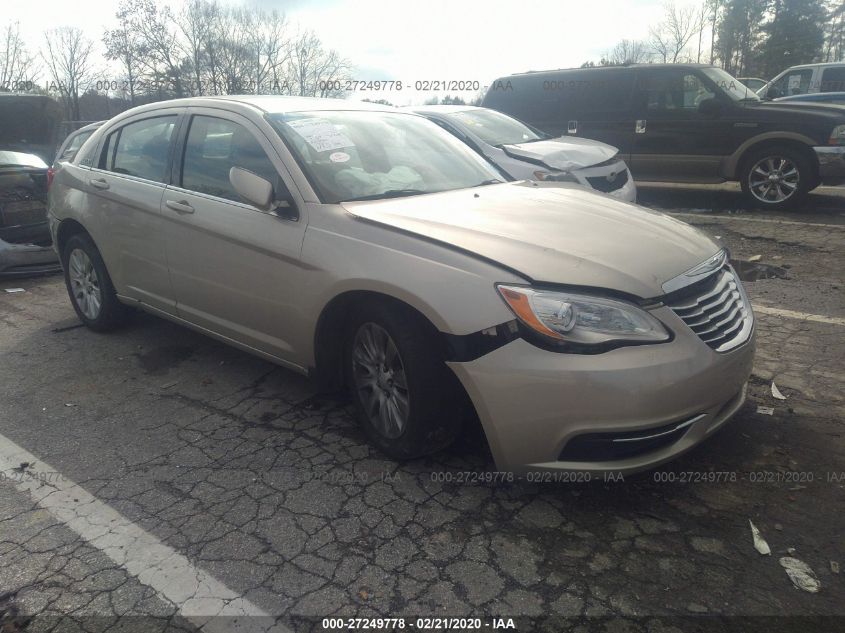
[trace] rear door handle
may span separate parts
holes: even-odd
[[[646,120],[637,120],[635,126],[635,133],[642,134],[646,132]]]
[[[109,189],[109,184],[105,179],[99,178],[101,179],[90,179],[89,184],[94,187],[101,190],[105,190]]]
[[[186,201],[178,201],[167,200],[165,203],[167,207],[179,213],[191,214],[195,212],[195,209]]]

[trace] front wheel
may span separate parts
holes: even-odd
[[[788,147],[775,147],[768,149],[756,151],[744,160],[741,181],[742,190],[753,204],[766,209],[783,209],[798,201],[811,188],[812,170],[810,162],[800,153]]]
[[[401,305],[378,302],[363,307],[356,312],[347,331],[345,357],[346,381],[355,402],[361,422],[371,441],[386,454],[395,459],[410,459],[431,453],[450,445],[460,431],[464,409],[456,379],[448,369],[439,353],[433,328],[413,311]]]

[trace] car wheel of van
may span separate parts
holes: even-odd
[[[780,209],[790,206],[811,189],[812,173],[811,164],[801,153],[786,147],[773,147],[754,152],[744,159],[741,177],[742,190],[753,204],[768,209]]]
[[[410,459],[437,451],[452,443],[460,431],[463,411],[462,402],[456,395],[456,380],[440,356],[433,328],[409,308],[386,302],[369,304],[358,310],[349,324],[344,357],[346,380],[363,426],[371,441],[386,454],[395,459]]]
[[[62,261],[66,285],[71,302],[81,321],[89,328],[96,331],[107,331],[119,325],[125,318],[127,310],[118,300],[112,283],[100,254],[90,237],[83,234],[76,234],[69,239],[62,250]]]

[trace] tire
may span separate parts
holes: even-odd
[[[114,287],[99,251],[92,240],[87,234],[79,233],[70,237],[62,249],[61,256],[65,282],[71,303],[82,323],[92,330],[102,332],[114,329],[125,321],[128,309],[118,301]]]
[[[404,460],[420,457],[445,448],[453,442],[460,432],[465,408],[459,383],[445,364],[436,341],[436,330],[409,307],[386,301],[364,305],[354,312],[345,336],[344,356],[345,378],[362,425],[372,443],[393,459]],[[372,342],[372,354],[365,353],[368,339]],[[395,351],[395,356],[390,353],[390,343]],[[402,408],[403,396],[407,406]],[[383,354],[378,357],[379,345]]]
[[[811,162],[799,151],[787,146],[773,146],[753,151],[743,159],[740,174],[741,187],[748,201],[759,208],[778,210],[790,207],[798,201],[814,186],[815,176]]]

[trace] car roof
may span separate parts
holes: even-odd
[[[106,122],[105,120],[87,124],[71,132],[68,136],[69,137],[78,133],[96,130]]]
[[[200,107],[212,104],[233,103],[244,104],[268,113],[280,113],[306,111],[350,110],[373,111],[387,111],[396,112],[398,108],[368,102],[331,98],[267,95],[227,95],[225,96],[211,96],[189,97],[157,102],[137,107],[127,112],[142,112],[163,107]]]
[[[828,92],[806,93],[795,95],[789,95],[775,99],[773,101],[797,101],[801,100],[810,101],[823,101],[826,99],[836,98],[840,99],[845,98],[845,92],[842,91],[838,92]]]
[[[162,110],[187,107],[212,107],[219,105],[228,104],[234,112],[240,110],[243,115],[245,110],[257,111],[261,114],[316,111],[369,111],[398,113],[402,111],[396,107],[366,102],[343,99],[265,95],[227,95],[225,96],[206,96],[181,98],[155,102],[135,107],[118,114],[107,122],[110,126],[117,125],[126,119],[141,114],[156,113]],[[414,114],[405,112],[409,117]]]
[[[552,74],[560,72],[590,71],[589,72],[613,70],[614,69],[632,69],[645,68],[652,69],[675,68],[704,68],[717,67],[711,64],[693,63],[658,63],[654,64],[648,63],[630,64],[569,68],[565,68],[542,70],[534,70],[503,76],[500,78],[509,77],[542,74]]]
[[[407,106],[403,109],[420,114],[447,114],[475,110],[488,110],[485,108],[468,105],[425,105],[423,106]]]
[[[793,69],[815,68],[828,67],[845,67],[845,62],[823,62],[821,63],[811,63],[791,66],[787,68],[781,72],[786,72]]]

